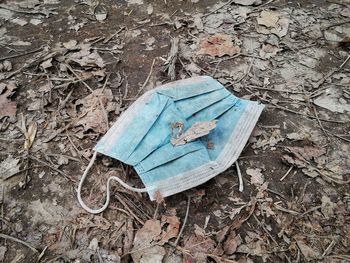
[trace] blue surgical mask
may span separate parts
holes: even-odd
[[[155,200],[157,194],[166,197],[186,190],[204,183],[227,169],[237,160],[247,141],[264,107],[260,103],[237,98],[227,90],[219,82],[208,76],[202,76],[177,81],[163,85],[145,93],[123,113],[117,121],[95,146],[93,158],[85,171],[78,188],[78,199],[83,208],[92,213],[100,213],[108,206],[110,181],[114,179],[128,189],[139,192],[147,192],[151,200]],[[107,183],[107,197],[104,206],[100,209],[94,210],[86,206],[81,198],[81,190],[84,180],[96,157],[97,153],[112,157],[134,167],[146,188],[133,188],[117,177],[110,177]],[[206,125],[206,123],[216,126],[208,129],[208,134],[183,143],[178,145],[174,145],[174,135],[177,138],[196,125]]]

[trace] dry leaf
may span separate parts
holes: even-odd
[[[215,249],[216,245],[214,241],[210,238],[201,236],[191,235],[191,236],[186,238],[184,242],[184,248],[190,251],[191,255],[187,254],[184,254],[184,262],[207,262],[206,260],[207,256],[205,255],[212,253]]]
[[[14,159],[13,157],[9,156],[7,158],[0,163],[0,178],[1,180],[5,180],[10,177],[19,172],[20,168],[19,159]]]
[[[288,18],[284,17],[279,13],[275,11],[265,11],[265,10],[260,13],[260,15],[257,19],[258,24],[262,26],[258,26],[257,30],[259,33],[266,34],[274,34],[281,38],[287,34],[290,22]]]
[[[208,134],[212,130],[216,127],[217,120],[212,120],[214,121],[209,121],[197,122],[192,125],[187,131],[182,134],[181,134],[175,138],[172,138],[171,141],[172,145],[176,146],[183,145],[187,143],[195,140]]]
[[[251,183],[255,185],[262,185],[264,182],[264,178],[261,172],[261,169],[258,168],[254,169],[248,168],[246,171],[247,174],[251,176]]]
[[[263,44],[262,48],[261,49],[259,54],[261,58],[268,59],[272,57],[275,57],[278,52],[282,50],[276,46],[268,44]]]
[[[107,13],[97,13],[99,14],[95,14],[95,17],[97,21],[104,21],[107,17]]]
[[[139,230],[135,234],[133,250],[135,252],[131,254],[134,262],[151,263],[161,263],[163,259],[166,252],[164,248],[158,245],[156,241],[158,241],[160,237],[161,233],[161,226],[159,220],[152,219],[145,222],[144,226]]]
[[[260,14],[260,15],[257,19],[257,21],[259,25],[263,25],[267,27],[276,27],[277,25],[277,23],[280,17],[280,14],[277,12],[273,11],[269,11],[263,10]]]
[[[232,37],[230,35],[222,34],[218,34],[211,36],[201,41],[200,48],[198,54],[207,55],[209,55],[214,57],[216,56],[221,57],[225,55],[229,55],[231,56],[240,52],[240,48],[239,47],[234,45]]]
[[[83,125],[85,131],[91,129],[98,133],[105,133],[108,129],[108,113],[116,109],[116,103],[113,101],[114,97],[110,89],[99,89],[95,90],[90,94],[84,98],[79,100],[75,103],[75,107],[82,105],[80,117],[76,125]]]
[[[306,261],[309,261],[313,259],[317,259],[319,255],[319,252],[308,246],[305,241],[305,237],[299,235],[294,237],[301,252],[305,258]]]
[[[321,211],[322,213],[326,219],[330,219],[330,218],[334,217],[334,209],[336,208],[336,204],[332,202],[330,198],[327,196],[322,196],[321,202]]]
[[[167,225],[167,227],[165,231],[163,231],[161,241],[158,243],[161,245],[165,244],[167,242],[171,239],[177,237],[179,233],[180,223],[180,221],[178,217],[176,216],[167,216],[163,215],[161,220],[162,222],[162,226]]]
[[[14,90],[18,87],[10,83],[6,84],[2,83],[0,83],[0,119],[4,117],[8,117],[15,116],[16,114],[17,107],[17,103],[8,99],[14,94]]]
[[[320,147],[306,146],[304,147],[286,147],[287,150],[291,153],[297,158],[302,161],[307,162],[313,160],[315,160],[315,158],[319,157],[325,154],[326,153],[326,149]]]

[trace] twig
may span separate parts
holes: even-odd
[[[239,182],[239,191],[242,192],[243,192],[243,187],[244,189],[243,182],[241,171],[237,160],[235,163],[236,164],[236,168],[238,176]]]
[[[13,177],[19,174],[28,170],[37,168],[44,167],[44,165],[36,165],[38,166],[34,166],[23,168],[25,169],[20,170],[17,172],[3,179],[2,181],[4,181],[8,180]]]
[[[122,199],[118,194],[116,195],[115,195],[117,199],[125,208],[141,225],[144,225],[144,221],[141,220],[128,206]]]
[[[312,107],[314,108],[314,113],[318,123],[321,129],[327,138],[328,142],[330,141],[330,138],[327,132],[324,128],[318,116],[317,112],[316,107]]]
[[[150,71],[146,79],[143,84],[134,98],[138,98],[138,97],[147,84],[152,74],[154,65],[155,63],[155,59],[153,59],[153,60]]]
[[[37,9],[29,10],[22,10],[14,8],[13,8],[10,6],[2,4],[0,4],[0,8],[12,11],[17,13],[30,14],[36,14],[43,15],[47,17],[49,17],[50,14],[57,14],[59,13],[49,10],[35,10]]]
[[[216,12],[226,6],[231,4],[232,2],[233,4],[233,0],[231,0],[225,3],[221,6],[210,12],[201,16],[201,18],[208,16]]]
[[[111,39],[117,35],[127,27],[124,26],[122,27],[117,31],[113,34],[111,35],[103,41],[103,45],[104,44],[108,43]]]
[[[66,174],[60,170],[56,168],[50,164],[37,158],[33,156],[28,155],[28,158],[32,159],[50,168],[63,176],[67,179],[75,183],[76,183],[76,180],[74,180]]]
[[[262,228],[265,232],[276,245],[278,245],[278,243],[273,237],[270,232],[266,229],[262,222],[258,219],[256,215],[253,214],[253,217],[256,221]]]
[[[315,84],[312,86],[316,89],[323,85],[324,82],[336,72],[341,70],[346,64],[349,60],[350,58],[350,54],[341,65],[337,68],[332,70],[327,74],[319,81]],[[327,87],[320,90],[316,90],[313,94],[311,94],[310,98],[313,98],[318,96],[322,94]]]
[[[299,219],[300,218],[311,212],[315,211],[321,208],[321,205],[317,206],[311,208],[303,213],[299,215]]]
[[[68,63],[64,63],[65,66],[72,72],[74,76],[80,80],[89,90],[92,94],[93,93],[93,89],[77,74]]]
[[[181,228],[176,240],[175,239],[174,246],[177,247],[178,243],[183,232],[188,218],[190,204],[191,198],[189,194],[188,198],[187,207],[185,216],[184,221]]]
[[[39,48],[25,52],[25,53],[18,54],[5,57],[0,58],[0,62],[1,61],[9,59],[18,57],[27,55],[35,53],[40,51],[43,50],[43,47],[41,47]]]
[[[31,245],[28,243],[17,238],[7,235],[3,233],[0,233],[0,237],[6,239],[16,242],[28,247],[29,248],[34,252],[37,253],[39,253],[39,251]]]
[[[328,246],[323,253],[321,257],[323,258],[329,254],[333,248],[336,243],[335,240],[332,240],[330,244]]]
[[[291,166],[288,170],[280,179],[280,181],[282,181],[286,178],[293,168],[293,166]]]

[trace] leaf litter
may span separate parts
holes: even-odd
[[[0,4],[0,79],[0,145],[2,153],[0,157],[1,179],[16,178],[20,183],[0,185],[1,232],[12,238],[0,246],[0,262],[29,262],[32,256],[46,261],[119,262],[125,261],[142,262],[303,262],[340,262],[349,260],[349,170],[349,82],[349,22],[349,8],[339,3],[326,3],[317,7],[304,3],[297,7],[275,1],[252,0],[202,5],[200,1],[176,2],[148,3],[142,8],[143,1],[135,0],[113,4],[102,1],[79,1],[71,5],[58,1],[36,1]],[[113,205],[102,215],[87,215],[74,201],[76,182],[91,154],[91,147],[121,113],[143,92],[172,79],[179,79],[196,75],[212,75],[239,97],[263,102],[268,106],[239,159],[244,188],[241,193],[235,167],[203,185],[186,193],[164,199],[160,195],[156,204],[149,202],[146,196],[134,194],[113,185]],[[130,168],[108,158],[102,158],[97,163],[86,192],[87,200],[97,205],[102,202],[106,179],[110,170],[136,185],[141,185]],[[191,133],[181,138],[182,143],[200,137],[205,140],[206,134],[188,129]],[[186,213],[186,195],[192,196]],[[32,30],[38,33],[36,39],[27,34]],[[209,141],[207,149],[216,149]],[[204,123],[204,130],[213,125]],[[35,247],[36,254],[28,247]]]

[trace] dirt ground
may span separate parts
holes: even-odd
[[[348,0],[316,1],[231,0],[227,2],[192,0],[161,1],[137,0],[24,0],[0,2],[0,262],[185,262],[350,262],[350,121],[350,4]],[[188,191],[171,196],[152,203],[146,194],[133,193],[113,183],[110,205],[102,214],[92,215],[80,207],[76,195],[79,180],[92,155],[92,148],[115,121],[141,94],[163,83],[199,75],[211,75],[238,97],[262,102],[266,107],[238,161],[244,187],[243,192],[239,192],[238,170],[236,164],[206,183]],[[105,199],[106,181],[113,172],[133,186],[142,187],[141,181],[131,167],[105,156],[99,156],[84,186],[83,198],[92,207],[101,207]]]

